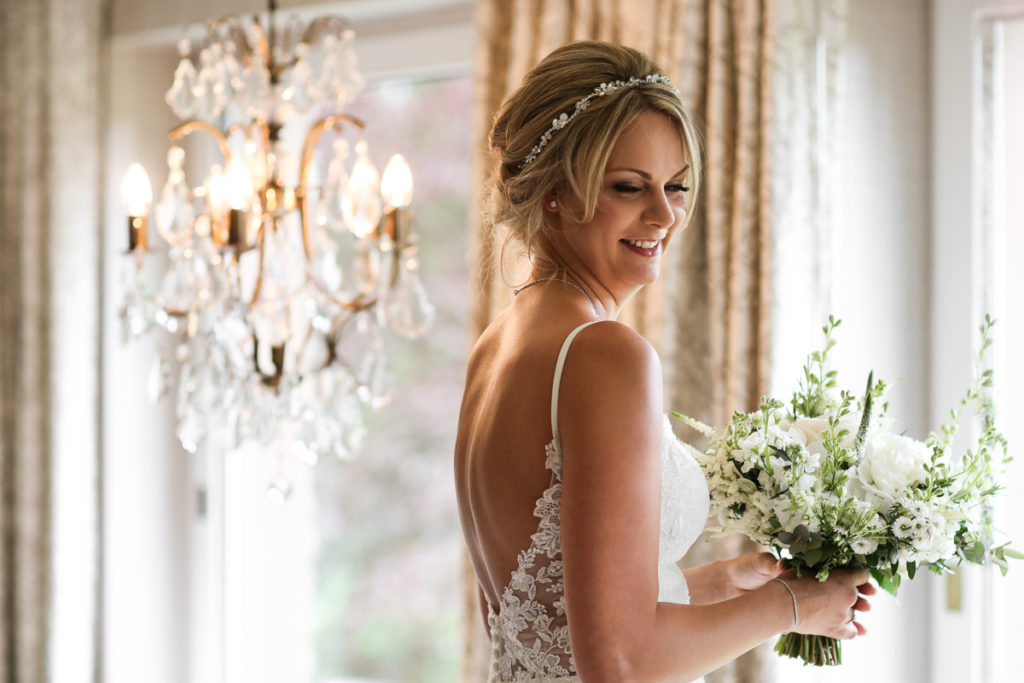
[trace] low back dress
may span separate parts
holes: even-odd
[[[593,321],[575,328],[565,340],[558,355],[552,388],[551,407],[552,440],[546,447],[546,468],[551,471],[550,484],[537,501],[534,514],[540,520],[529,547],[519,552],[517,565],[502,593],[497,610],[488,604],[488,621],[493,645],[489,683],[523,682],[542,683],[570,683],[579,681],[571,651],[562,576],[562,551],[560,529],[560,509],[562,460],[557,411],[560,381],[565,359],[575,336]],[[690,599],[686,581],[677,563],[703,530],[709,509],[709,496],[706,481],[697,463],[676,438],[666,415],[664,419],[661,460],[662,482],[658,565],[659,602],[687,604]]]

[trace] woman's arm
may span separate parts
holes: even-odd
[[[715,565],[692,573],[695,591],[706,596],[732,596],[700,605],[658,603],[657,559],[660,515],[662,408],[660,364],[651,346],[630,328],[607,321],[585,329],[575,341],[565,364],[559,410],[563,457],[561,512],[565,592],[574,660],[580,677],[588,683],[606,681],[690,680],[711,671],[767,639],[793,627],[792,598],[783,585],[772,581],[733,597],[734,590],[713,589]],[[859,603],[857,586],[867,581],[865,572],[838,572],[825,584],[810,578],[786,578],[798,598],[801,631],[852,639],[858,631],[849,621],[852,606]]]
[[[690,596],[690,603],[696,605],[711,604],[734,598],[761,587],[782,573],[784,569],[781,562],[768,553],[747,553],[731,559],[716,561],[683,570]]]

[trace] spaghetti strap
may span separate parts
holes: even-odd
[[[570,332],[564,341],[557,359],[552,388],[551,409],[551,425],[553,440],[554,443],[560,445],[560,439],[558,429],[558,422],[557,417],[559,392],[562,372],[565,360],[571,343],[579,332],[598,321],[589,321],[579,326]]]

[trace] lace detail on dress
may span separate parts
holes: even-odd
[[[503,683],[530,681],[536,683],[578,681],[570,644],[563,584],[560,515],[562,460],[557,427],[557,397],[562,364],[574,331],[563,346],[557,365],[553,389],[552,430],[554,437],[545,449],[545,465],[552,473],[550,485],[537,501],[534,512],[539,521],[529,547],[519,553],[516,567],[500,598],[497,614],[488,604],[488,620],[492,643],[491,681]],[[675,437],[666,416],[664,422],[662,455],[662,498],[659,549],[659,601],[688,603],[688,594],[685,579],[676,564],[703,529],[709,506],[707,485],[698,465]]]
[[[501,596],[500,611],[496,616],[490,609],[488,618],[493,646],[492,673],[501,681],[528,681],[543,677],[566,677],[576,674],[571,656],[562,577],[560,524],[561,458],[557,445],[553,441],[546,446],[546,465],[552,472],[551,484],[537,501],[533,515],[539,518],[538,531],[531,536],[531,546],[519,554],[517,566]]]

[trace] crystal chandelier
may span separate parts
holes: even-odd
[[[370,159],[361,121],[342,112],[363,85],[352,48],[353,32],[340,17],[320,17],[306,24],[294,17],[275,28],[275,3],[271,0],[266,25],[258,18],[225,17],[206,24],[201,41],[193,42],[187,34],[179,43],[180,61],[165,100],[183,122],[169,133],[173,144],[193,135],[216,142],[216,162],[208,164],[176,143],[167,153],[168,177],[152,212],[156,230],[166,243],[166,269],[157,289],[150,289],[146,273],[154,259],[146,224],[154,196],[144,169],[136,163],[129,168],[121,188],[129,226],[120,317],[125,341],[161,327],[174,337],[174,354],[180,367],[176,393],[177,437],[189,452],[211,442],[228,449],[252,440],[266,447],[286,442],[312,461],[322,455],[353,456],[365,433],[364,410],[386,404],[389,394],[385,352],[386,330],[411,339],[423,334],[434,316],[418,274],[417,249],[407,208],[412,197],[412,175],[402,155],[394,155],[380,176]],[[170,385],[170,364],[161,356],[151,379],[154,395],[164,394]],[[192,174],[198,165],[203,182],[192,185],[186,180],[186,164]]]

